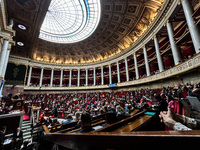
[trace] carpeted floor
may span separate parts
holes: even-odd
[[[23,120],[29,120],[30,118],[30,116],[25,113],[24,112]]]

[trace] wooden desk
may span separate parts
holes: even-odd
[[[147,115],[145,115],[141,117],[136,120],[135,120],[127,125],[123,127],[117,129],[111,132],[117,132],[115,133],[120,132],[130,132],[137,128],[152,118],[154,116]]]
[[[128,123],[133,121],[142,116],[146,111],[145,109],[144,111],[137,113],[130,117],[126,118],[122,120],[112,124],[108,124],[104,127],[97,130],[92,131],[92,133],[95,132],[111,132],[123,126],[128,124]]]
[[[189,131],[148,131],[126,132],[121,133],[105,132],[97,132],[93,134],[90,133],[92,132],[87,133],[83,133],[73,134],[69,133],[65,134],[55,133],[51,133],[45,132],[47,133],[45,136],[48,141],[53,145],[52,143],[54,143],[62,146],[68,149],[86,149],[90,150],[101,149],[108,149],[127,150],[140,149],[144,148],[151,149],[161,149],[159,148],[163,147],[166,149],[175,149],[178,145],[180,148],[184,147],[184,149],[192,149],[199,146],[200,135],[200,131],[196,130],[193,130]]]
[[[130,114],[131,116],[139,112],[139,109],[134,109]]]

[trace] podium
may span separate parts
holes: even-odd
[[[31,124],[32,124],[37,121],[38,122],[39,122],[39,118],[40,112],[41,107],[33,106],[30,107],[31,111],[30,109],[31,113],[31,117],[30,120]]]

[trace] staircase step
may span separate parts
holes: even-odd
[[[30,122],[30,120],[25,120],[22,122]]]
[[[31,137],[31,132],[29,131],[24,133],[23,132],[23,136],[25,136],[30,135]]]
[[[31,126],[29,125],[25,125],[27,126],[22,126],[22,129],[31,128]]]
[[[27,123],[23,124],[22,122],[22,126],[32,125],[30,124],[32,123]]]
[[[31,131],[32,130],[31,126],[30,128],[22,129],[23,132]]]
[[[26,139],[30,139],[28,140],[32,139],[31,135],[26,135],[28,136],[23,136],[24,141]]]

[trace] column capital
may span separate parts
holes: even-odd
[[[126,58],[123,59],[126,60],[127,60],[127,56]]]
[[[165,26],[170,22],[169,19],[164,23],[164,27]]]
[[[3,37],[3,40],[5,40],[9,42],[10,38],[8,37]]]
[[[183,0],[179,0],[178,5],[182,5],[181,4]]]
[[[145,49],[146,47],[146,45],[143,45],[142,48]]]
[[[157,35],[154,35],[152,38],[153,41],[156,37],[157,39]]]
[[[61,71],[65,69],[61,68],[60,68]]]
[[[44,67],[41,67],[41,69],[44,69]]]
[[[88,70],[88,68],[85,68],[85,70]]]
[[[54,70],[56,68],[51,68],[51,70]]]
[[[103,66],[101,66],[101,68],[102,70]]]

